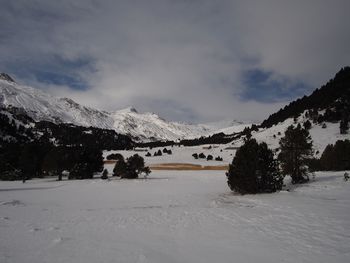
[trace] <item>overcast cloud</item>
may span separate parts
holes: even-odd
[[[20,82],[44,89],[55,95],[69,97],[81,103],[102,109],[115,110],[131,105],[142,111],[153,111],[170,120],[198,122],[226,119],[261,120],[290,100],[309,93],[332,77],[340,68],[350,63],[350,19],[348,14],[350,0],[281,1],[258,1],[154,0],[110,0],[40,1],[28,0],[0,1],[0,70],[15,75]]]

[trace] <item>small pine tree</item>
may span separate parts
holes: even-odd
[[[213,160],[213,156],[209,154],[207,157],[207,161]]]
[[[310,130],[312,126],[311,122],[308,120],[306,122],[305,121],[303,125],[306,130]]]
[[[223,161],[223,158],[219,156],[218,156],[214,159],[217,161]]]
[[[150,167],[145,167],[144,159],[140,156],[136,154],[130,157],[125,161],[127,162],[123,161],[116,163],[114,170],[113,170],[115,174],[121,177],[121,178],[132,179],[138,178],[139,175],[143,173],[144,175],[145,173],[145,177],[149,175],[152,171],[148,168]]]
[[[326,147],[319,160],[321,170],[331,170],[335,171],[348,170],[350,169],[350,141],[348,140],[339,140],[333,145],[331,144]]]
[[[117,176],[120,177],[127,172],[127,165],[125,161],[123,155],[121,159],[120,157],[120,159],[116,161],[113,171],[113,176]]]
[[[108,179],[108,173],[107,169],[104,169],[103,173],[102,174],[101,179],[105,180]]]
[[[308,130],[302,128],[299,123],[297,127],[289,126],[286,131],[284,137],[280,141],[280,147],[281,151],[278,158],[281,163],[282,173],[285,175],[290,175],[292,179],[292,184],[299,183],[303,183],[309,181],[308,173],[307,160],[311,158],[313,153],[312,146],[312,142],[311,137]]]
[[[348,119],[349,118],[345,117],[340,121],[340,134],[347,134],[349,128]]]
[[[207,158],[206,157],[204,153],[200,153],[198,156],[199,158],[203,159]]]

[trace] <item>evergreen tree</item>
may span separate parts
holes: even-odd
[[[312,126],[311,122],[308,120],[306,122],[305,121],[303,125],[305,129],[310,130]]]
[[[261,192],[274,192],[281,189],[283,184],[283,177],[280,173],[277,160],[274,159],[274,155],[271,149],[268,148],[267,144],[263,142],[263,143],[259,144],[258,159],[258,170],[257,172],[258,176],[259,188]]]
[[[120,176],[121,178],[132,179],[138,178],[139,175],[143,173],[147,176],[152,172],[149,168],[150,167],[145,167],[144,159],[140,156],[136,154],[130,157],[125,161],[124,158],[117,161],[113,170],[114,176]]]
[[[144,173],[146,177],[147,176],[148,176],[151,171],[150,171],[149,167],[145,167],[144,159],[140,156],[137,154],[135,154],[127,159],[126,163],[127,165],[127,173],[126,173],[120,177],[124,178],[133,179],[138,177],[141,173]]]
[[[203,159],[207,158],[206,157],[204,153],[200,153],[198,156],[199,158]]]
[[[123,156],[122,156],[116,161],[113,171],[113,176],[117,176],[120,177],[127,172],[127,166]]]
[[[87,162],[80,162],[76,163],[70,172],[69,175],[68,179],[70,180],[73,179],[92,179],[93,177],[93,172],[90,168],[89,170],[89,166]]]
[[[269,192],[274,192],[282,188],[283,177],[279,174],[277,163],[273,157],[273,152],[269,149],[265,143],[259,145],[254,138],[246,141],[244,145],[238,149],[226,175],[228,180],[228,184],[231,190],[243,194]]]
[[[319,159],[320,164],[319,165],[321,170],[333,170],[335,161],[334,146],[335,145],[330,144],[328,145],[327,145],[321,156],[320,161]]]
[[[104,169],[103,173],[102,174],[101,179],[105,180],[108,179],[108,173],[107,169]]]
[[[348,118],[347,116],[343,118],[340,122],[340,134],[347,134],[349,127]]]
[[[292,179],[292,184],[299,183],[303,183],[309,181],[308,173],[307,160],[312,157],[312,144],[311,137],[308,130],[301,128],[300,123],[297,127],[289,126],[286,131],[284,137],[280,141],[280,147],[281,151],[278,158],[281,163],[282,173],[285,175],[290,175]]]
[[[327,146],[322,154],[320,160],[319,159],[321,171],[322,170],[335,170],[333,171],[349,170],[350,168],[350,141],[348,140],[339,140],[333,145],[331,144]]]
[[[207,161],[213,160],[213,156],[209,154],[207,157]]]
[[[217,161],[223,161],[223,158],[219,156],[218,156],[214,159]]]
[[[103,162],[102,151],[98,149],[93,148],[77,147],[72,147],[74,148],[67,147],[69,159],[69,162],[67,163],[67,167],[71,167],[70,172],[69,179],[89,179],[93,178],[93,174],[96,172],[103,172]]]

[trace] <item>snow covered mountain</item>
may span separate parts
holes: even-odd
[[[113,128],[117,131],[124,134],[128,134],[134,138],[142,141],[153,140],[176,140],[186,138],[190,138],[201,137],[199,136],[210,134],[213,130],[203,125],[193,125],[175,122],[169,122],[163,119],[154,113],[138,113],[136,109],[131,107],[114,112],[110,115],[114,122]]]
[[[193,125],[182,123],[166,121],[153,113],[138,113],[133,107],[113,112],[108,112],[99,110],[81,105],[68,98],[56,98],[40,90],[27,86],[17,84],[8,74],[0,73],[0,107],[5,108],[13,107],[22,109],[32,118],[36,121],[44,120],[56,123],[73,123],[71,124],[87,127],[94,127],[106,129],[112,129],[119,133],[129,135],[139,141],[176,140],[187,138],[193,138],[210,135],[215,133],[222,132],[232,133],[234,131],[241,130],[246,126],[241,124],[237,126],[236,123],[226,122],[227,126],[220,124],[214,125],[201,124]],[[232,126],[226,130],[228,126]]]
[[[12,81],[1,76],[0,81],[0,106],[5,108],[12,107],[24,109],[27,114],[36,121],[46,120],[56,123],[70,123],[82,126],[90,126],[107,129],[113,126],[113,121],[107,113],[88,107],[83,106],[67,98],[57,98],[52,96],[37,89],[27,86],[19,85],[12,80]],[[4,76],[5,74],[0,75]]]

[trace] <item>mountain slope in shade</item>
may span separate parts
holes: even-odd
[[[350,117],[350,67],[345,67],[335,74],[334,78],[330,80],[324,85],[318,89],[314,90],[311,95],[303,97],[291,102],[283,108],[272,114],[265,120],[261,124],[262,127],[268,128],[280,122],[282,122],[288,118],[292,118],[298,116],[306,110],[310,110],[312,109],[316,111],[325,110],[323,114],[317,118],[317,122],[328,121],[333,122]]]
[[[133,108],[129,108],[109,113],[89,107],[83,106],[68,98],[56,98],[40,90],[27,86],[19,85],[7,74],[1,73],[0,78],[0,107],[6,108],[13,107],[22,109],[32,118],[36,121],[40,121],[44,120],[56,123],[71,123],[75,125],[89,127],[89,126],[105,129],[112,129],[119,133],[129,135],[139,141],[173,140],[177,140],[185,138],[194,138],[209,135],[220,132],[232,132],[242,128],[241,126],[230,128],[225,131],[226,126],[204,125],[206,124],[193,125],[175,122],[169,122],[152,113],[139,113]]]

